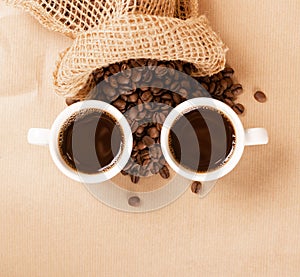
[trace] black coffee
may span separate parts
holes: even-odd
[[[121,153],[123,145],[123,133],[116,119],[104,112],[96,109],[91,108],[74,114],[64,125],[61,129],[59,136],[59,147],[61,155],[67,164],[74,169],[89,174],[95,174],[112,166],[116,157]]]
[[[223,165],[227,162],[233,151],[235,144],[235,134],[233,126],[227,117],[222,113],[210,107],[205,107],[190,111],[177,119],[171,128],[169,135],[169,145],[172,153],[176,161],[186,168],[198,172],[205,172],[213,170]]]

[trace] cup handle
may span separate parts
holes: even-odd
[[[262,128],[252,128],[250,129],[246,129],[245,132],[245,146],[257,145],[261,145],[269,143],[268,142],[268,134],[266,129]]]
[[[27,136],[28,143],[36,145],[47,145],[49,144],[50,134],[50,130],[48,129],[36,128],[32,128],[30,129],[29,130]]]

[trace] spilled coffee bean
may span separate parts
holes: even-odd
[[[198,194],[200,191],[202,187],[202,186],[201,182],[195,181],[191,184],[191,191],[194,193]]]
[[[254,95],[254,97],[258,102],[262,103],[266,102],[267,98],[264,92],[260,91],[256,91]]]

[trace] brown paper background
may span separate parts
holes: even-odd
[[[203,1],[199,2],[202,12],[207,14],[215,30],[219,32],[230,49],[226,60],[236,69],[236,78],[244,85],[245,93],[239,100],[246,105],[247,112],[242,118],[245,127],[267,127],[271,141],[267,146],[249,147],[235,170],[219,181],[213,191],[203,201],[188,191],[177,201],[163,209],[146,214],[130,214],[116,211],[95,200],[82,185],[68,179],[60,173],[52,162],[47,148],[28,145],[26,141],[27,130],[31,127],[49,127],[59,112],[65,107],[63,99],[53,93],[51,85],[51,74],[58,53],[72,42],[61,35],[46,30],[27,14],[0,4],[0,178],[0,277],[43,276],[232,276],[300,276],[300,170],[299,163],[300,141],[300,99],[299,94],[300,58],[300,2],[296,0],[283,1],[221,0]],[[257,88],[266,91],[268,102],[262,105],[254,100],[253,93]]]

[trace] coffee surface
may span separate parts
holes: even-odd
[[[89,174],[95,174],[113,164],[114,159],[121,151],[123,135],[119,125],[114,118],[106,113],[96,109],[88,109],[83,112],[75,114],[65,123],[60,132],[59,139],[59,144],[61,155],[67,164],[74,169]]]
[[[216,169],[226,163],[234,148],[235,142],[235,134],[234,129],[228,118],[222,113],[214,109],[205,107],[190,111],[177,119],[171,128],[169,135],[169,143],[170,149],[176,161],[186,168],[196,172],[205,172]]]

